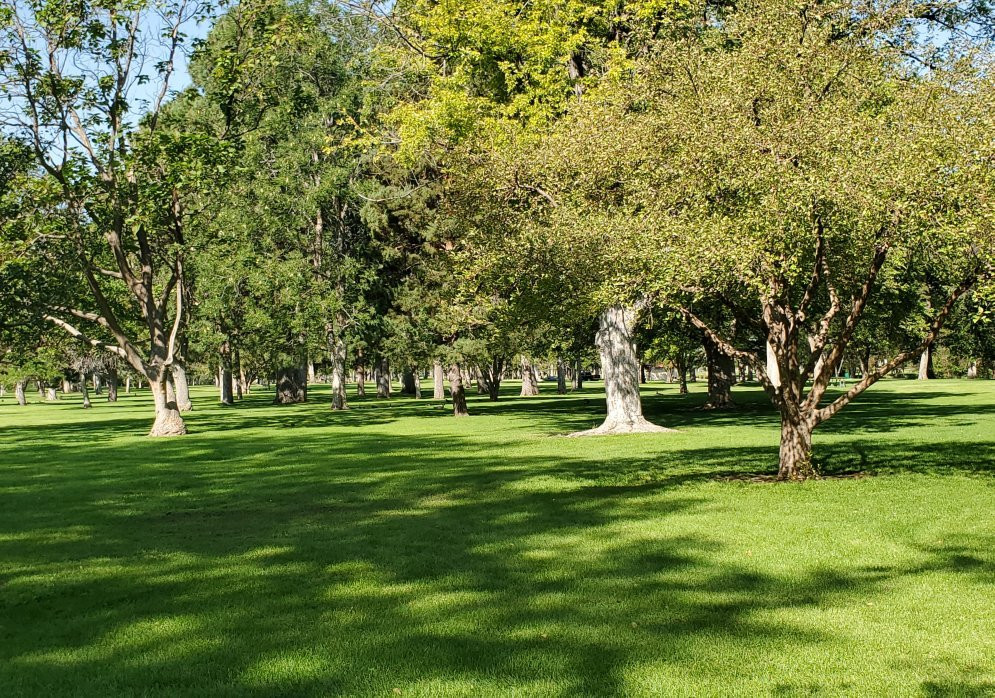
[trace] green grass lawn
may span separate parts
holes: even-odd
[[[816,463],[834,477],[798,485],[749,481],[776,471],[777,419],[757,389],[736,388],[737,412],[699,412],[704,395],[679,396],[674,385],[651,385],[644,394],[647,415],[680,433],[570,439],[558,435],[597,424],[604,405],[596,386],[574,395],[519,399],[512,385],[498,403],[471,399],[472,418],[457,421],[426,400],[355,401],[349,413],[333,413],[320,386],[306,405],[276,407],[260,391],[233,408],[217,407],[213,390],[197,389],[187,437],[159,441],[144,437],[151,423],[148,393],[83,411],[76,395],[54,404],[0,405],[0,695],[467,695],[995,695],[995,382],[893,381],[879,385],[815,433]]]

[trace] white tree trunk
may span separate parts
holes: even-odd
[[[781,382],[779,370],[775,353],[773,347],[769,341],[766,344],[766,371],[771,384],[776,388],[780,386]]]
[[[932,346],[928,346],[921,356],[918,371],[918,380],[929,380],[929,370],[932,348]]]
[[[177,406],[180,412],[189,412],[193,408],[189,393],[189,387],[187,375],[184,366],[178,362],[174,362],[170,368]]]
[[[595,342],[600,351],[608,414],[603,424],[597,428],[572,434],[576,436],[646,432],[669,432],[674,431],[651,423],[643,417],[639,389],[639,362],[632,333],[635,325],[636,309],[619,306],[612,306],[601,313],[599,318],[600,326]]]
[[[21,380],[17,380],[15,384],[15,396],[18,406],[26,406],[25,385],[25,381]]]

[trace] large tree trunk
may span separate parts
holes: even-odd
[[[341,333],[333,332],[330,338],[330,356],[332,364],[332,410],[344,410],[348,409],[345,380],[346,345]]]
[[[189,393],[189,387],[187,375],[185,368],[180,362],[174,362],[170,368],[170,374],[175,392],[176,404],[180,412],[188,412],[192,410],[192,404]]]
[[[566,394],[567,390],[566,381],[566,368],[564,362],[561,358],[557,358],[557,393],[560,395]]]
[[[433,400],[445,399],[444,374],[444,370],[441,361],[435,360],[433,366]]]
[[[933,345],[928,345],[921,355],[918,372],[918,380],[927,380],[935,378],[935,374],[933,368],[932,353],[933,355]]]
[[[703,341],[707,359],[708,385],[708,399],[705,405],[705,409],[726,409],[734,406],[731,394],[731,388],[735,380],[735,361],[726,354],[706,335]]]
[[[415,395],[416,390],[415,383],[415,377],[414,370],[409,367],[407,367],[402,370],[402,385],[401,394],[411,396]]]
[[[815,476],[815,472],[812,462],[812,435],[813,427],[810,422],[801,417],[793,419],[786,410],[781,413],[781,430],[778,479],[785,480],[804,480]]]
[[[531,362],[526,356],[521,357],[521,367],[522,379],[520,396],[525,397],[537,396],[540,394],[535,369]]]
[[[688,394],[687,365],[686,360],[682,352],[678,354],[677,364],[678,380],[680,385],[679,390],[679,394]]]
[[[15,395],[16,401],[19,406],[25,406],[26,402],[25,389],[26,381],[22,380],[15,381]]]
[[[460,368],[458,364],[453,364],[449,371],[449,376],[451,396],[453,404],[453,414],[457,417],[469,416],[462,376]]]
[[[107,402],[116,402],[118,398],[118,373],[117,369],[112,367],[113,368],[108,369],[107,382]]]
[[[176,436],[186,434],[187,432],[184,422],[175,402],[169,400],[167,393],[168,374],[166,369],[162,369],[162,374],[157,377],[149,376],[150,386],[153,394],[156,417],[149,436],[155,437]]]
[[[375,376],[377,388],[377,398],[389,398],[391,395],[391,383],[389,362],[385,357],[378,360],[375,370]]]
[[[277,370],[276,393],[274,401],[277,404],[292,404],[305,402],[307,398],[307,369],[305,364],[300,366],[286,367]]]
[[[574,436],[646,432],[657,432],[674,431],[648,422],[643,416],[639,388],[639,362],[632,333],[635,325],[636,313],[634,309],[614,305],[602,312],[599,319],[600,328],[596,336],[596,345],[600,351],[608,414],[603,424],[597,428],[572,434]]]
[[[57,389],[54,387],[46,387],[46,401],[58,401]]]

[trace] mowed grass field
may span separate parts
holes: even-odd
[[[313,389],[309,404],[278,407],[260,390],[233,408],[218,407],[213,389],[197,388],[187,438],[148,440],[151,410],[147,392],[82,411],[78,395],[19,409],[8,396],[0,406],[0,696],[143,696],[150,695],[597,696],[808,695],[995,696],[995,381],[890,381],[877,386],[815,434],[816,462],[831,477],[799,485],[754,481],[776,471],[778,419],[757,388],[736,387],[736,411],[701,412],[701,383],[684,397],[671,385],[651,384],[643,391],[647,415],[679,433],[564,439],[562,435],[600,422],[604,402],[597,386],[560,398],[547,382],[540,398],[520,399],[513,383],[497,404],[472,396],[471,418],[458,420],[426,399],[353,400],[350,412],[333,414],[323,386]]]

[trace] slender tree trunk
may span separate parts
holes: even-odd
[[[462,417],[470,415],[468,411],[462,374],[458,364],[453,364],[450,369],[449,373],[450,389],[453,406],[453,414],[457,417]]]
[[[159,376],[149,376],[150,387],[152,391],[156,414],[155,421],[149,435],[153,437],[176,436],[186,434],[187,432],[184,422],[175,402],[170,401],[167,394],[168,372],[164,367]]]
[[[190,397],[188,380],[185,366],[179,362],[174,362],[170,368],[170,373],[171,381],[175,391],[176,401],[177,407],[181,413],[191,411],[193,407]]]
[[[102,383],[100,374],[94,372],[92,375],[92,381],[94,390],[94,394],[98,396],[102,394]]]
[[[131,391],[131,376],[127,375],[125,379],[125,394],[130,395]]]
[[[361,364],[356,367],[356,386],[357,397],[365,397],[366,393],[366,369],[364,365]]]
[[[433,366],[433,400],[445,399],[444,374],[444,370],[441,361],[435,359]]]
[[[107,380],[107,398],[108,402],[116,402],[118,399],[118,381],[119,381],[117,368],[113,368],[108,369]]]
[[[414,387],[415,389],[414,396],[417,400],[422,398],[421,380],[419,373],[415,370],[414,381]]]
[[[307,369],[306,365],[295,366],[282,368],[277,371],[276,394],[274,402],[278,404],[293,404],[306,402],[307,397],[306,384]]]
[[[307,373],[308,381],[312,383],[317,383],[316,371],[314,362],[309,360],[307,363]]]
[[[578,358],[574,360],[574,365],[572,387],[574,391],[583,389],[582,360]]]
[[[234,401],[233,376],[230,358],[225,356],[222,352],[220,375],[220,400],[223,405],[233,405]]]
[[[348,409],[345,380],[346,345],[341,333],[331,328],[329,347],[332,365],[332,410],[344,410]]]
[[[596,344],[599,349],[606,392],[607,416],[603,424],[598,428],[573,434],[577,436],[586,435],[673,431],[648,422],[643,416],[639,388],[639,361],[632,333],[635,325],[636,313],[635,309],[618,306],[613,306],[603,311],[599,317],[600,328],[596,336]]]
[[[535,368],[527,357],[523,356],[521,359],[521,367],[522,379],[520,396],[527,397],[538,396],[540,392],[536,376]]]
[[[803,480],[813,477],[815,473],[812,462],[812,435],[813,427],[811,422],[804,418],[792,418],[786,410],[781,410],[781,437],[780,441],[778,478],[782,480]]]
[[[92,405],[89,394],[88,380],[86,375],[82,373],[80,383],[83,400],[82,405],[83,409],[88,409],[92,407]]]
[[[566,394],[567,390],[566,381],[566,367],[562,358],[558,358],[556,367],[557,383],[557,393],[560,395]]]
[[[723,352],[709,337],[705,336],[703,342],[707,360],[708,384],[708,399],[704,407],[708,409],[726,409],[734,406],[731,394],[731,388],[735,380],[735,361]]]
[[[16,401],[19,406],[25,406],[26,402],[25,389],[26,381],[22,380],[15,381],[15,397]]]
[[[680,385],[679,390],[679,394],[688,394],[687,365],[686,360],[682,352],[680,353],[677,362],[678,380]]]

